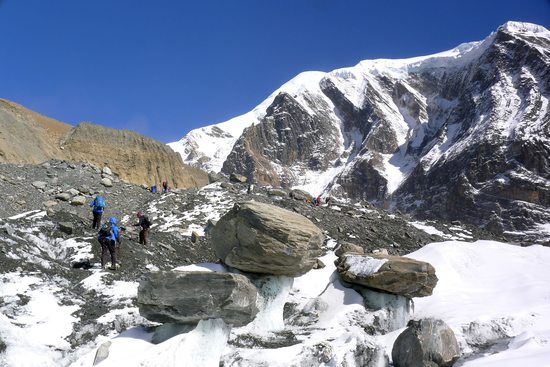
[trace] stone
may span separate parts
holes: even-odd
[[[313,269],[321,269],[326,267],[326,266],[320,259],[316,259],[316,263],[313,267]]]
[[[246,178],[248,177],[239,174],[233,173],[231,173],[230,176],[230,182],[241,183],[246,183],[248,179]]]
[[[82,185],[79,189],[79,191],[83,194],[88,194],[89,196],[90,192],[90,187],[86,185]]]
[[[191,241],[192,243],[196,243],[200,237],[200,233],[199,235],[196,231],[193,231],[191,234]]]
[[[73,188],[70,189],[66,191],[73,196],[76,196],[80,194],[81,193],[77,190]]]
[[[48,200],[48,201],[43,202],[43,206],[46,208],[49,208],[54,206],[58,204],[57,201],[52,200]]]
[[[288,195],[296,200],[300,200],[302,201],[307,200],[311,200],[312,199],[312,195],[309,193],[305,191],[297,189],[293,189]]]
[[[209,183],[219,182],[223,180],[223,176],[218,173],[212,171],[208,173],[208,179]]]
[[[69,235],[73,234],[74,230],[74,227],[72,223],[70,222],[60,222],[58,225],[60,231]]]
[[[63,201],[67,201],[71,200],[72,196],[68,193],[64,192],[56,195],[55,198],[60,200]]]
[[[113,175],[112,171],[109,167],[105,166],[102,170],[102,174],[108,175],[111,176]]]
[[[337,248],[335,251],[335,255],[339,257],[346,253],[364,254],[364,249],[360,246],[347,242],[342,242]]]
[[[101,184],[105,186],[106,187],[112,187],[113,185],[112,180],[108,178],[102,178],[101,180]]]
[[[40,181],[34,181],[32,184],[35,188],[43,190],[46,188],[47,184],[46,182]]]
[[[277,275],[284,275],[293,277],[303,275],[314,267],[316,263],[316,258],[322,254],[321,247],[323,243],[324,235],[310,220],[299,214],[271,205],[254,201],[236,203],[232,209],[221,218],[211,232],[211,242],[216,255],[226,264],[246,272]]]
[[[415,320],[409,321],[408,326],[397,338],[394,343],[392,350],[392,359],[394,367],[450,367],[457,361],[460,356],[460,350],[455,336],[452,330],[444,321],[430,318],[429,319]]]
[[[221,182],[220,187],[232,192],[237,193],[235,192],[239,192],[238,191],[231,183],[225,182]]]
[[[268,196],[287,197],[288,195],[288,194],[285,190],[281,189],[270,189],[268,192]]]
[[[338,272],[344,281],[377,290],[412,298],[413,297],[422,297],[431,295],[438,279],[435,274],[435,270],[431,264],[406,257],[378,254],[363,255],[345,254],[335,261]]]
[[[371,252],[374,254],[378,254],[389,255],[389,253],[387,249],[383,248],[381,249],[376,249]]]
[[[86,197],[80,195],[78,196],[73,197],[71,201],[71,205],[78,206],[85,205],[87,200],[86,201]]]
[[[109,350],[112,343],[111,341],[107,341],[103,343],[102,343],[98,349],[95,356],[93,364],[94,366],[98,364],[108,358],[109,354]]]
[[[151,272],[139,283],[137,302],[140,314],[148,320],[163,323],[196,324],[201,320],[220,318],[227,323],[236,326],[243,326],[252,321],[258,312],[256,304],[257,296],[257,289],[244,275],[229,273],[220,273],[204,271],[194,272],[168,271]]]

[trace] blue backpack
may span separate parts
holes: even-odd
[[[95,199],[94,207],[98,209],[103,209],[105,206],[105,202],[103,198],[104,197],[98,196]]]

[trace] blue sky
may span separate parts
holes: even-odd
[[[43,114],[73,125],[81,121],[89,121],[110,127],[134,130],[164,142],[177,141],[191,129],[223,121],[251,110],[273,91],[300,72],[312,70],[328,71],[357,64],[360,60],[376,58],[401,58],[424,55],[446,50],[465,42],[482,40],[507,20],[528,21],[550,28],[550,0],[463,0],[459,1],[347,0],[199,0],[195,1],[175,0],[144,1],[138,0],[0,0],[0,97],[12,100]]]

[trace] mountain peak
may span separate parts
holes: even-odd
[[[506,31],[510,33],[533,33],[542,36],[550,37],[550,31],[543,26],[531,23],[525,22],[509,21],[498,27],[497,31]]]

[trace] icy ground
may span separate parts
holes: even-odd
[[[453,329],[464,354],[473,352],[471,346],[487,344],[487,351],[472,358],[464,358],[456,365],[467,366],[550,366],[550,271],[547,265],[550,260],[550,248],[540,246],[522,247],[491,241],[479,241],[472,243],[456,241],[447,241],[429,245],[409,256],[435,265],[439,281],[432,296],[415,299],[415,318],[434,317],[444,319]],[[363,313],[362,298],[355,291],[344,287],[334,278],[333,253],[322,259],[328,266],[321,270],[313,270],[294,281],[287,299],[295,298],[303,308],[318,297],[326,303],[315,326],[316,332],[298,337],[303,343],[281,349],[251,349],[239,351],[242,358],[255,361],[257,365],[284,366],[298,365],[300,356],[304,349],[304,344],[313,346],[323,341],[331,340],[331,347],[337,351],[335,359],[340,355],[342,363],[346,353],[353,349],[355,340],[369,337],[357,325],[353,325],[352,316],[358,312]],[[181,357],[190,353],[189,345],[193,345],[195,353],[204,354],[213,353],[210,347],[211,343],[223,343],[224,337],[219,328],[208,329],[209,337],[202,337],[203,344],[190,343],[186,334],[157,345],[150,344],[151,334],[144,331],[143,327],[135,327],[111,339],[111,356],[99,366],[118,366],[125,360],[131,365],[158,366],[199,366]],[[399,329],[386,335],[374,337],[372,341],[384,345],[389,356],[394,340],[403,329]],[[96,350],[92,350],[81,358],[72,366],[92,366]],[[274,326],[281,317],[280,308],[274,307],[271,314],[263,316],[272,318]],[[135,292],[135,284],[127,284],[128,293]],[[222,354],[229,355],[233,351],[227,345]],[[202,264],[203,268],[215,268],[214,264]],[[321,365],[336,366],[342,364],[329,362]],[[241,328],[234,328],[231,333],[242,333]],[[98,345],[109,338],[103,338],[97,341]],[[498,347],[498,351],[491,349],[493,345]],[[210,365],[217,366],[217,360]]]

